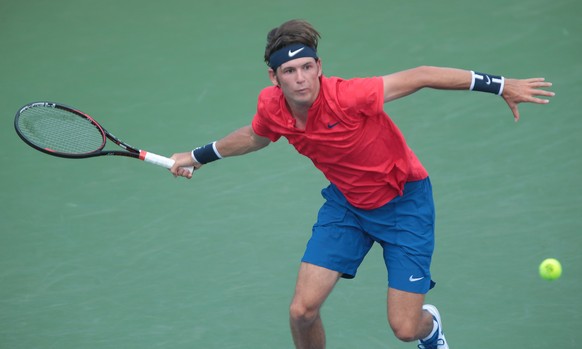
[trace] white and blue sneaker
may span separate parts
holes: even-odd
[[[440,315],[436,307],[432,305],[427,304],[423,306],[423,310],[427,311],[432,315],[438,326],[437,330],[431,338],[426,340],[419,340],[418,349],[449,349],[446,339],[442,330],[442,323]]]

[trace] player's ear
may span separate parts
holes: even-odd
[[[279,86],[279,84],[278,79],[274,70],[270,68],[269,67],[268,74],[269,72],[269,77],[274,86]]]
[[[322,75],[322,65],[321,60],[319,57],[316,61],[316,63],[318,67],[319,72],[318,73],[318,77],[321,77]]]

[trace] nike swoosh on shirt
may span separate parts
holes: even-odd
[[[288,56],[291,57],[293,57],[304,49],[306,47],[302,47],[294,51],[289,50],[288,52]]]
[[[339,122],[336,122],[332,124],[330,123],[327,124],[327,127],[331,129],[332,128],[339,124]]]
[[[416,282],[421,280],[425,278],[424,277],[414,278],[412,274],[409,278],[409,281],[412,282]]]

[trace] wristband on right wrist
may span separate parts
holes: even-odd
[[[204,164],[221,159],[223,159],[216,148],[216,142],[212,142],[204,146],[198,147],[192,151],[191,155],[193,160],[201,164]]]

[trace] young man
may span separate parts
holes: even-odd
[[[322,193],[326,201],[320,210],[299,269],[295,292],[290,308],[290,326],[296,348],[325,348],[325,336],[319,309],[340,278],[353,278],[360,264],[375,241],[382,246],[388,274],[387,310],[389,323],[396,337],[403,341],[419,340],[419,348],[449,348],[442,330],[440,314],[434,306],[424,304],[425,295],[434,285],[431,279],[430,266],[434,243],[434,211],[431,186],[426,170],[407,145],[403,136],[382,108],[385,103],[409,95],[422,88],[483,91],[500,95],[512,110],[515,121],[519,119],[518,104],[524,102],[544,104],[549,101],[534,96],[554,96],[552,92],[540,89],[552,85],[540,78],[520,80],[450,68],[420,67],[379,77],[346,80],[322,76],[322,63],[317,54],[319,34],[308,22],[293,19],[268,32],[265,54],[270,79],[274,86],[265,88],[260,94],[256,113],[251,124],[237,130],[218,141],[172,157],[176,162],[171,171],[176,176],[191,178],[191,174],[180,167],[193,166],[197,169],[204,164],[221,158],[244,154],[261,149],[283,136],[302,154],[310,158],[331,183]]]

